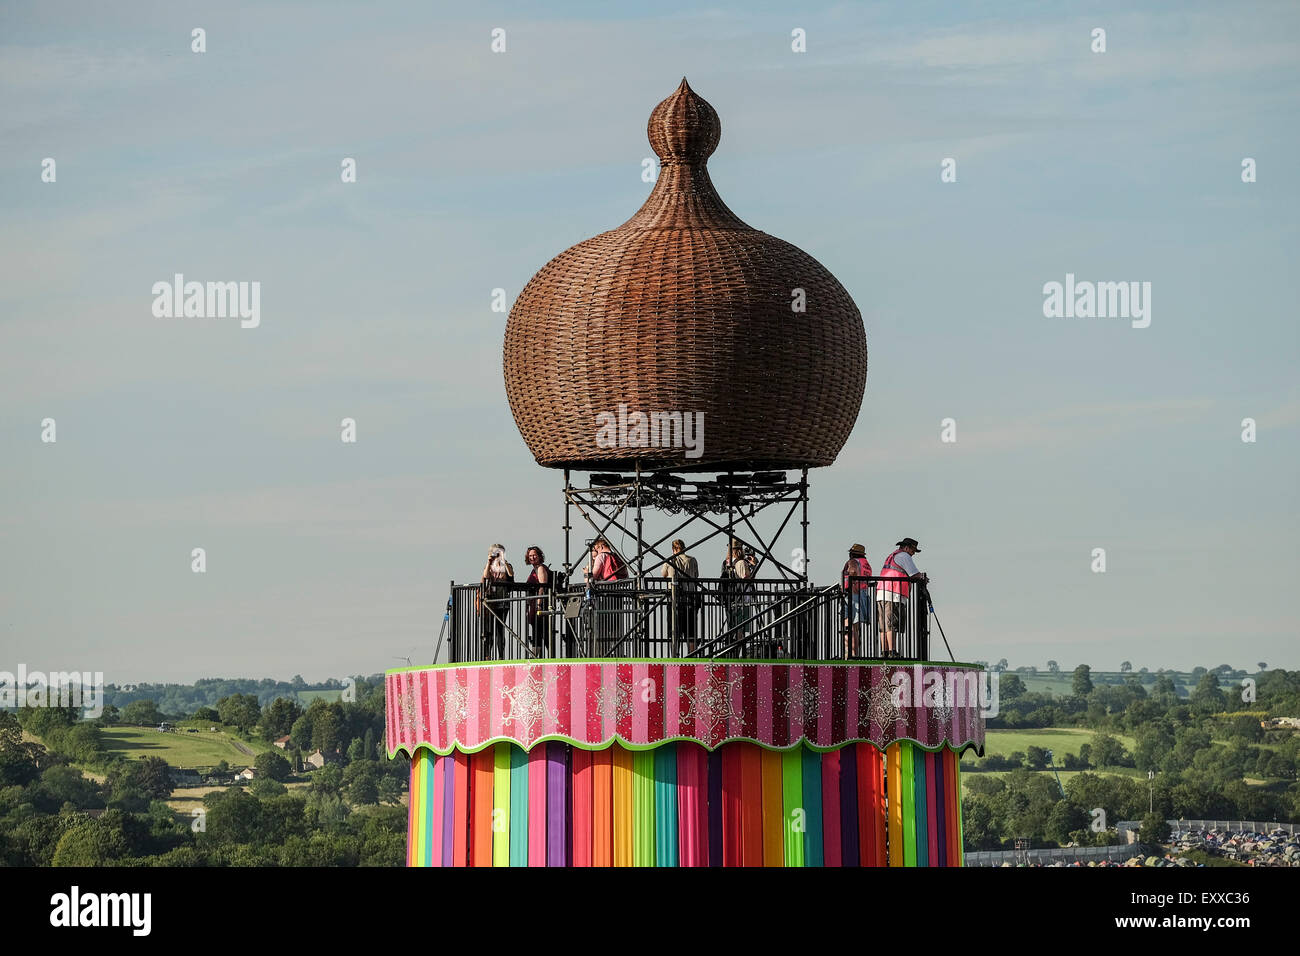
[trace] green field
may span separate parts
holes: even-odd
[[[182,768],[212,767],[224,760],[233,767],[251,766],[257,753],[270,748],[261,742],[246,743],[221,730],[213,732],[205,728],[196,733],[188,733],[184,730],[165,732],[150,728],[120,727],[105,729],[102,734],[105,749],[133,759],[148,756],[160,757],[173,767]]]
[[[342,690],[304,690],[295,692],[298,699],[298,701],[304,708],[310,705],[315,699],[322,699],[328,703],[338,702],[341,700]]]
[[[987,731],[985,753],[1007,756],[1016,751],[1025,752],[1029,746],[1036,746],[1053,751],[1058,767],[1066,753],[1078,756],[1080,745],[1091,742],[1096,732],[1088,729],[1074,728],[1043,728],[1028,730],[1005,730],[991,729]],[[1113,734],[1128,749],[1132,749],[1135,744],[1134,738],[1120,734]]]
[[[1055,675],[1044,670],[1035,675],[1016,674],[1025,685],[1027,691],[1034,693],[1046,693],[1057,697],[1070,696],[1073,692],[1073,677],[1072,670],[1064,670]],[[1094,686],[1115,686],[1126,682],[1131,674],[1116,672],[1107,672],[1092,670],[1091,676]],[[1166,672],[1183,695],[1189,694],[1194,687],[1196,682],[1191,679],[1190,673]],[[1144,689],[1150,694],[1153,683],[1144,683]],[[1137,675],[1146,680],[1151,680],[1150,675]],[[1016,673],[1009,670],[1008,674]]]

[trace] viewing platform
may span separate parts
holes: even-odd
[[[646,134],[660,161],[654,188],[633,218],[555,255],[521,290],[506,324],[503,352],[505,390],[520,437],[539,466],[564,471],[563,556],[548,566],[536,546],[526,559],[548,569],[546,584],[515,583],[521,571],[496,544],[474,583],[453,584],[431,664],[387,673],[387,748],[411,756],[408,864],[419,866],[961,866],[960,754],[984,746],[984,709],[991,701],[981,667],[956,661],[940,628],[945,663],[931,643],[928,579],[906,560],[879,569],[893,577],[842,576],[869,570],[861,544],[848,551],[861,563],[830,568],[830,583],[815,584],[809,571],[809,469],[833,464],[858,420],[867,374],[866,336],[860,311],[843,285],[810,254],[741,220],[719,197],[705,165],[722,137],[720,117],[685,81],[650,113]]]

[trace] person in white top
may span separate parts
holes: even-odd
[[[882,582],[877,589],[877,601],[884,658],[898,657],[895,647],[896,635],[905,631],[908,601],[912,595],[910,582],[928,582],[928,576],[918,571],[912,557],[920,551],[919,544],[915,538],[907,537],[896,543],[896,550],[887,557],[882,565],[880,573],[882,577],[896,579]]]

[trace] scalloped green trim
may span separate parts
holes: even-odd
[[[456,751],[466,754],[477,753],[499,743],[510,743],[528,752],[539,744],[547,742],[561,742],[585,751],[599,751],[607,749],[617,743],[629,751],[651,751],[672,743],[687,742],[696,744],[711,752],[728,743],[741,742],[750,743],[769,751],[781,753],[793,750],[801,746],[818,753],[835,752],[851,744],[866,743],[883,750],[893,743],[908,742],[927,752],[933,753],[945,749],[953,750],[960,756],[972,748],[980,757],[984,755],[983,745],[970,739],[957,746],[946,739],[937,745],[928,746],[912,737],[896,738],[883,746],[870,738],[856,737],[831,746],[818,746],[802,736],[792,744],[780,747],[742,736],[727,737],[711,747],[696,738],[685,736],[668,737],[650,744],[637,744],[626,741],[617,734],[599,744],[583,742],[564,735],[553,734],[540,737],[527,747],[514,738],[503,736],[494,737],[471,749],[455,743],[442,751],[423,740],[411,746],[404,744],[387,750],[388,758],[393,760],[397,753],[405,753],[412,759],[416,751],[425,749],[442,757]]]

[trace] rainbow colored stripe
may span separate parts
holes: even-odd
[[[412,759],[407,861],[410,866],[956,866],[962,865],[958,753],[946,746],[931,752],[908,740],[891,744],[883,751],[861,742],[821,753],[802,744],[780,752],[745,742],[728,743],[711,752],[693,742],[666,743],[653,749],[631,750],[618,744],[592,751],[551,740],[526,751],[510,742],[498,743],[471,754],[455,751],[443,756],[421,747]]]

